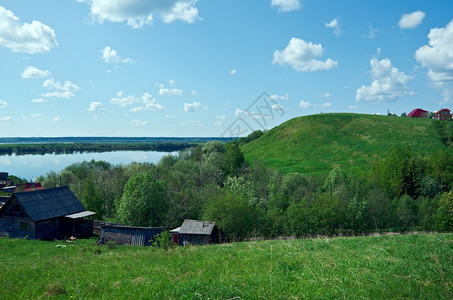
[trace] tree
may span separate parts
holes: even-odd
[[[253,206],[249,202],[245,195],[242,194],[225,191],[223,193],[216,197],[209,200],[205,209],[204,215],[204,219],[208,220],[212,220],[216,222],[216,224],[226,240],[233,241],[240,241],[246,238],[253,231],[255,223],[255,211]]]
[[[245,159],[243,154],[237,143],[231,142],[225,145],[226,151],[224,157],[223,166],[223,170],[225,175],[228,176],[237,176],[239,175],[239,171],[242,166],[245,162]]]
[[[154,179],[151,173],[147,172],[148,173],[139,173],[132,176],[126,183],[120,205],[118,211],[119,220],[125,225],[138,226],[145,226],[152,227],[164,225],[165,215],[168,209],[167,186],[164,181]]]
[[[439,205],[436,213],[434,217],[436,226],[438,230],[445,231],[453,231],[453,191],[443,194],[442,195],[439,201]]]
[[[101,192],[97,189],[92,175],[90,174],[83,183],[80,197],[82,202],[87,210],[96,212],[98,218],[102,220],[104,213],[103,200]]]
[[[409,195],[405,194],[400,197],[395,199],[394,202],[396,221],[396,227],[403,231],[405,231],[411,228],[415,225],[416,221],[417,212],[416,211],[416,204],[414,200]]]

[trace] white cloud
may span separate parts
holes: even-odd
[[[324,98],[330,98],[332,96],[329,92],[325,92],[323,95]]]
[[[140,100],[131,95],[124,97],[124,95],[122,91],[119,91],[116,95],[116,97],[111,99],[111,103],[119,106],[122,107],[128,106],[139,101]]]
[[[176,115],[166,115],[165,118],[168,119],[175,119],[176,117]]]
[[[198,94],[196,90],[191,90],[191,95],[197,95]]]
[[[188,120],[190,121],[183,122],[180,124],[181,126],[192,125],[196,127],[203,126],[203,124],[198,120]]]
[[[52,89],[59,91],[74,91],[74,92],[79,90],[79,87],[71,82],[70,80],[65,81],[63,85],[58,81],[56,81],[52,78],[48,79],[46,79],[43,84],[43,87],[53,90]]]
[[[8,106],[7,102],[2,100],[0,100],[0,108],[4,108]]]
[[[35,98],[37,99],[32,99],[31,102],[34,103],[47,103],[48,101],[48,100],[41,98]]]
[[[89,107],[88,110],[88,111],[92,112],[97,111],[103,111],[105,110],[105,106],[100,102],[91,102]]]
[[[398,24],[401,29],[413,29],[417,27],[417,26],[421,24],[425,16],[425,13],[421,11],[417,11],[407,14],[403,14]]]
[[[159,95],[174,96],[181,96],[183,95],[183,91],[180,89],[174,88],[170,88],[172,89],[160,87],[159,91]]]
[[[356,90],[356,101],[387,102],[395,101],[399,96],[413,95],[413,93],[406,84],[411,80],[411,77],[405,74],[394,67],[389,59],[383,59],[379,61],[377,58],[373,57],[370,61],[372,82],[370,86],[363,86]]]
[[[305,109],[314,107],[314,105],[310,103],[303,100],[301,100],[299,104],[299,108],[300,107]]]
[[[134,119],[133,121],[132,119],[130,123],[133,125],[138,126],[144,126],[149,124],[149,122],[147,121],[138,120]]]
[[[51,97],[59,98],[64,99],[69,99],[75,97],[75,94],[69,91],[53,91],[55,92],[50,92],[41,94],[42,97],[50,98]]]
[[[132,107],[134,108],[130,108],[130,112],[141,112],[146,110],[145,107]]]
[[[277,7],[279,12],[287,12],[300,9],[301,7],[301,5],[300,0],[272,0],[271,2],[271,6],[273,7]]]
[[[368,26],[369,30],[368,35],[365,36],[369,38],[370,39],[375,39],[376,37],[376,33],[379,33],[379,30],[373,28],[372,24],[370,23],[368,23]]]
[[[2,122],[11,121],[12,119],[12,117],[10,116],[3,116],[5,117],[0,117],[0,122]]]
[[[239,116],[244,115],[247,113],[238,108],[237,110],[236,108],[235,115],[235,116]]]
[[[47,77],[51,75],[50,71],[46,70],[41,70],[33,66],[28,66],[21,75],[22,78],[26,79],[43,78]]]
[[[102,55],[102,59],[107,63],[112,63],[116,64],[123,63],[134,63],[136,62],[129,58],[123,59],[119,56],[117,51],[113,49],[109,46],[106,46],[102,51],[101,49]]]
[[[199,102],[194,102],[192,103],[184,103],[184,112],[192,112],[198,109],[198,108],[202,107],[202,104]]]
[[[165,107],[158,103],[157,104],[157,100],[151,95],[152,94],[146,93],[142,96],[142,102],[144,103],[147,110],[152,110],[150,111],[157,110],[165,110]]]
[[[359,109],[359,107],[354,105],[350,105],[349,108],[350,109]]]
[[[222,124],[222,121],[217,121],[214,123],[214,127],[215,126],[219,127],[222,126],[223,122]]]
[[[282,105],[278,104],[273,104],[271,107],[272,110],[277,111],[283,111],[284,109],[284,107]]]
[[[230,75],[234,75],[237,74],[237,70],[236,69],[232,69],[229,73]]]
[[[341,24],[337,18],[334,19],[328,23],[325,23],[325,27],[327,28],[331,28],[332,29],[335,36],[338,37],[342,34]]]
[[[14,52],[28,53],[31,54],[49,52],[51,48],[57,46],[58,44],[54,30],[50,27],[35,20],[30,23],[26,23],[22,24],[19,19],[14,13],[0,6],[0,23],[1,27],[0,34],[0,45],[10,49]]]
[[[331,107],[332,105],[332,103],[330,102],[326,102],[322,104],[319,105],[310,103],[303,100],[301,100],[299,104],[299,108],[300,107],[304,109],[313,108],[322,108]]]
[[[161,16],[163,22],[168,23],[178,20],[188,23],[192,23],[200,19],[198,10],[195,5],[198,0],[156,0],[152,1],[146,0],[118,0],[114,1],[108,0],[88,0],[87,2],[90,6],[91,15],[97,19],[101,23],[106,20],[113,22],[126,22],[128,26],[135,28],[139,28],[145,25],[153,22],[154,16],[156,14]]]
[[[274,52],[273,59],[273,64],[288,65],[298,71],[311,72],[321,70],[327,70],[336,67],[338,63],[329,58],[325,61],[322,61],[315,59],[323,54],[323,49],[321,44],[314,44],[310,42],[308,43],[301,39],[295,38],[293,37],[290,41],[285,49],[281,51],[277,50]]]
[[[220,120],[224,120],[228,118],[227,117],[226,115],[218,115],[217,114],[216,119]]]
[[[286,93],[283,95],[274,94],[269,96],[270,99],[275,101],[280,100],[288,100],[288,98],[289,98],[287,93]]]
[[[453,19],[450,23],[443,28],[433,28],[428,35],[429,40],[429,44],[421,47],[416,51],[414,57],[423,66],[428,68],[428,76],[433,86],[441,91],[443,98],[443,103],[453,103],[453,51],[452,53],[453,46]]]
[[[140,99],[132,95],[124,96],[124,93],[121,91],[119,91],[114,99],[113,97],[110,102],[121,107],[129,106],[135,103],[141,103],[145,106],[139,107],[135,107],[130,109],[131,112],[137,112],[142,111],[146,109],[151,111],[156,110],[165,110],[165,107],[158,103],[156,99],[152,95],[148,93],[144,93]]]
[[[46,79],[43,84],[43,87],[47,88],[50,90],[55,90],[55,91],[42,94],[40,95],[43,97],[52,97],[68,99],[75,97],[75,95],[73,92],[79,91],[79,87],[71,82],[72,81],[65,81],[63,85],[58,81],[56,81],[52,78],[48,79]]]
[[[53,122],[57,122],[62,121],[62,118],[60,117],[56,117],[52,119]]]

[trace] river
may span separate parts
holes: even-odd
[[[117,151],[113,152],[91,153],[56,154],[32,155],[22,155],[0,156],[0,172],[7,172],[11,175],[26,179],[33,182],[38,176],[43,175],[50,171],[59,172],[71,164],[82,162],[84,161],[99,160],[105,161],[114,165],[121,164],[126,165],[135,162],[147,162],[156,163],[164,156],[170,154],[176,155],[177,152],[170,153],[166,152],[146,151]]]

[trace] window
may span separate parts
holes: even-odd
[[[28,232],[30,229],[30,225],[29,223],[21,222],[20,225],[20,230],[23,231]]]

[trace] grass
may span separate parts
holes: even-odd
[[[446,147],[437,128],[439,121],[430,119],[418,119],[346,113],[334,113],[305,116],[292,119],[272,129],[256,140],[241,146],[247,161],[261,160],[271,167],[279,169],[284,173],[297,172],[313,175],[320,175],[328,173],[333,167],[340,166],[356,174],[362,174],[368,171],[372,162],[385,156],[394,145],[409,145],[418,153],[425,155],[433,153]]]
[[[453,299],[453,234],[415,234],[406,235],[286,240],[260,241],[192,247],[179,247],[166,251],[157,248],[121,246],[115,247],[93,246],[94,240],[79,240],[74,244],[64,244],[57,242],[34,241],[4,238],[0,238],[0,299],[233,299],[285,299],[296,298],[319,299],[359,298],[374,299]]]

